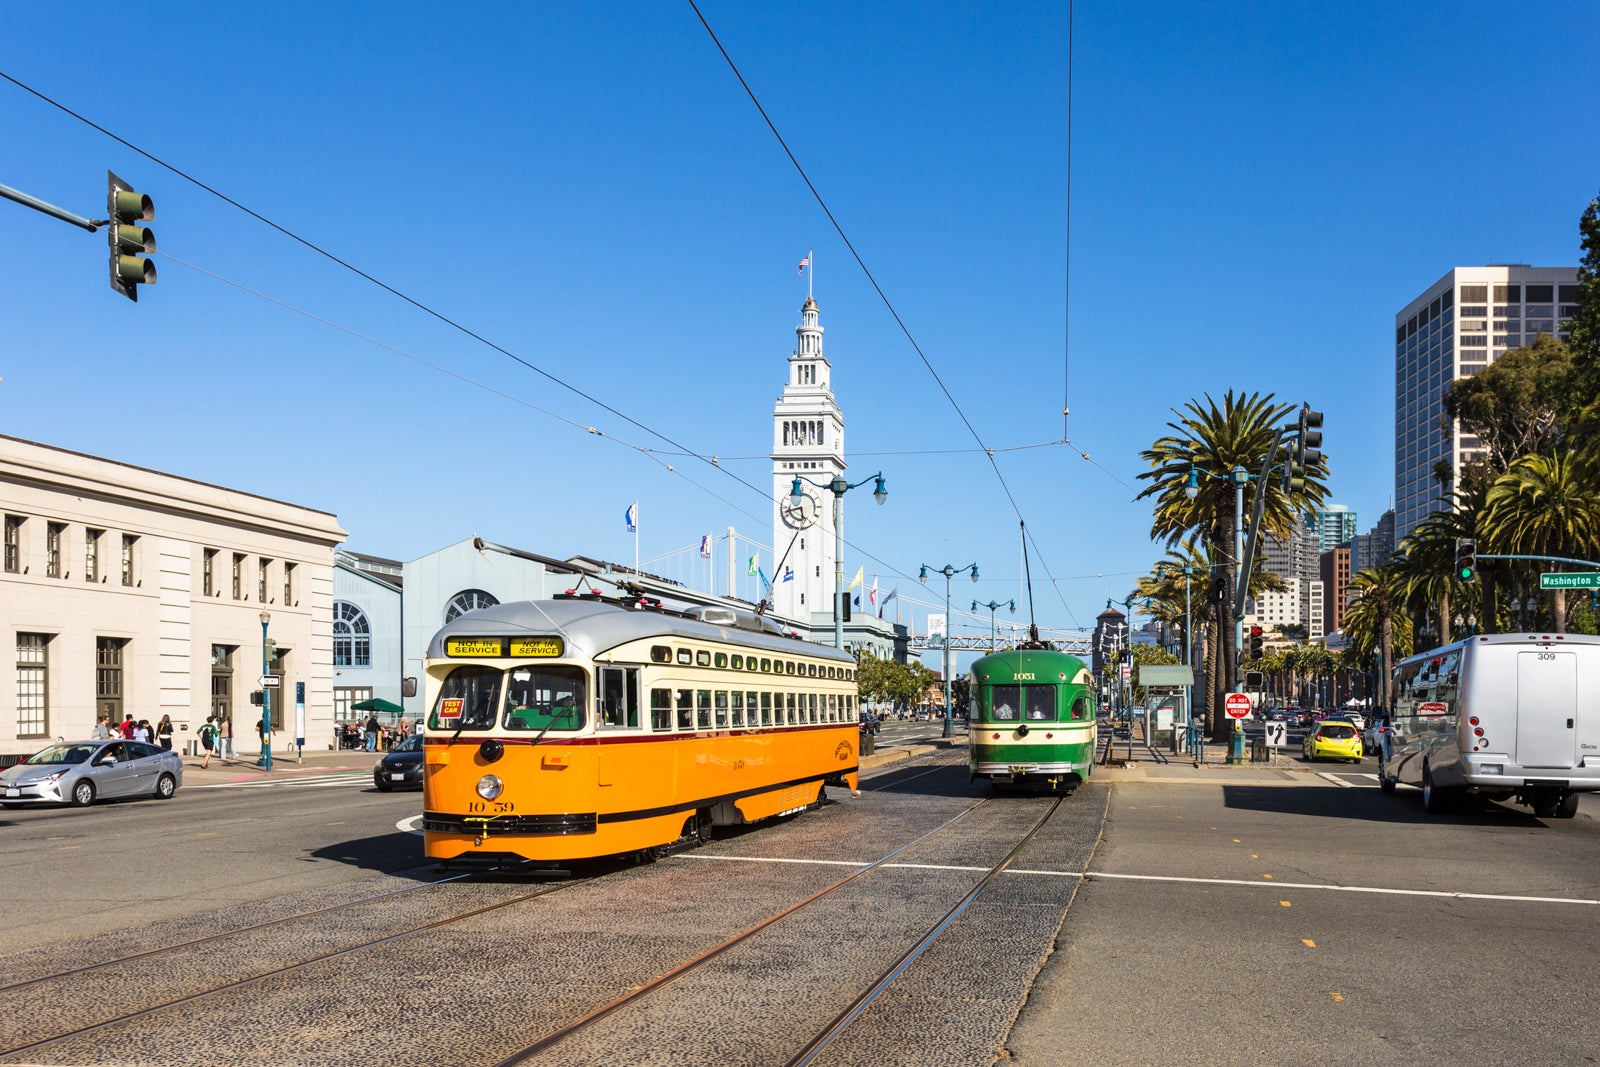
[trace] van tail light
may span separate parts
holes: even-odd
[[[1479,718],[1475,716],[1469,717],[1469,724],[1475,727],[1479,725]]]

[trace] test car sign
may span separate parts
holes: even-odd
[[[1231,693],[1226,695],[1225,706],[1225,712],[1230,718],[1241,719],[1249,717],[1251,710],[1251,702],[1247,693]]]

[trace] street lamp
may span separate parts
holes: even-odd
[[[971,579],[975,584],[979,579],[978,566],[975,562],[964,567],[957,568],[949,564],[935,570],[946,578],[946,604],[943,666],[945,697],[945,720],[942,736],[946,738],[953,737],[953,711],[951,695],[951,678],[953,667],[953,658],[951,652],[950,581],[956,574],[971,571]],[[920,567],[919,580],[922,584],[926,584],[929,570],[928,565],[924,564]]]
[[[996,651],[995,614],[998,607],[1004,605],[1014,614],[1015,610],[1015,600],[1004,602],[992,601],[986,604],[981,605],[974,600],[970,610],[975,611],[982,607],[989,609],[991,613],[991,635],[990,650],[991,654]]]
[[[260,735],[261,741],[261,755],[257,763],[268,771],[272,771],[271,732],[271,687],[268,683],[270,672],[270,661],[268,649],[268,628],[270,620],[270,613],[264,610],[259,613],[262,630],[262,678],[263,708]]]
[[[843,651],[842,602],[844,586],[842,554],[843,550],[843,518],[842,505],[844,494],[848,491],[875,480],[873,497],[880,506],[886,501],[887,493],[884,476],[880,472],[856,483],[847,483],[842,476],[836,475],[829,482],[823,483],[796,475],[793,480],[790,496],[790,504],[797,509],[804,505],[803,483],[827,489],[834,494],[835,559],[834,632],[835,647]]]

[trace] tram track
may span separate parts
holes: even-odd
[[[986,797],[929,831],[702,952],[669,971],[647,981],[622,996],[550,1032],[529,1045],[498,1061],[494,1067],[515,1067],[528,1062],[698,970],[779,923],[827,899],[873,871],[888,867],[897,857],[945,832],[978,810],[994,802],[994,797]],[[841,1033],[889,987],[1009,866],[1055,815],[1066,798],[1052,797],[1046,810],[1008,851],[960,899],[917,937],[912,945],[865,984],[865,988],[822,1028],[804,1038],[803,1047],[786,1062],[792,1067],[811,1064]]]
[[[460,874],[237,928],[78,967],[0,985],[0,1012],[8,1017],[8,1030],[0,1057],[12,1057],[177,1008],[213,996],[234,992],[265,980],[290,975],[339,958],[366,951],[589,883],[595,878],[577,878],[488,904],[356,941],[297,960],[219,982],[131,1010],[107,1004],[103,999],[84,999],[65,987],[84,978],[112,976],[117,969],[125,969],[160,957],[217,948],[229,941],[239,941],[293,924],[323,918],[363,907],[392,903],[399,896],[471,879],[475,874]],[[26,1006],[15,1003],[19,994],[30,989],[45,1003],[73,1003],[75,1027],[46,1033],[50,1012],[30,1012]],[[94,1005],[108,1008],[104,1016],[84,1023],[83,1014],[93,1012]]]

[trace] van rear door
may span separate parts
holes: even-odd
[[[1576,729],[1577,703],[1577,656],[1572,652],[1542,649],[1519,652],[1517,656],[1517,763],[1526,768],[1573,768],[1577,762]]]

